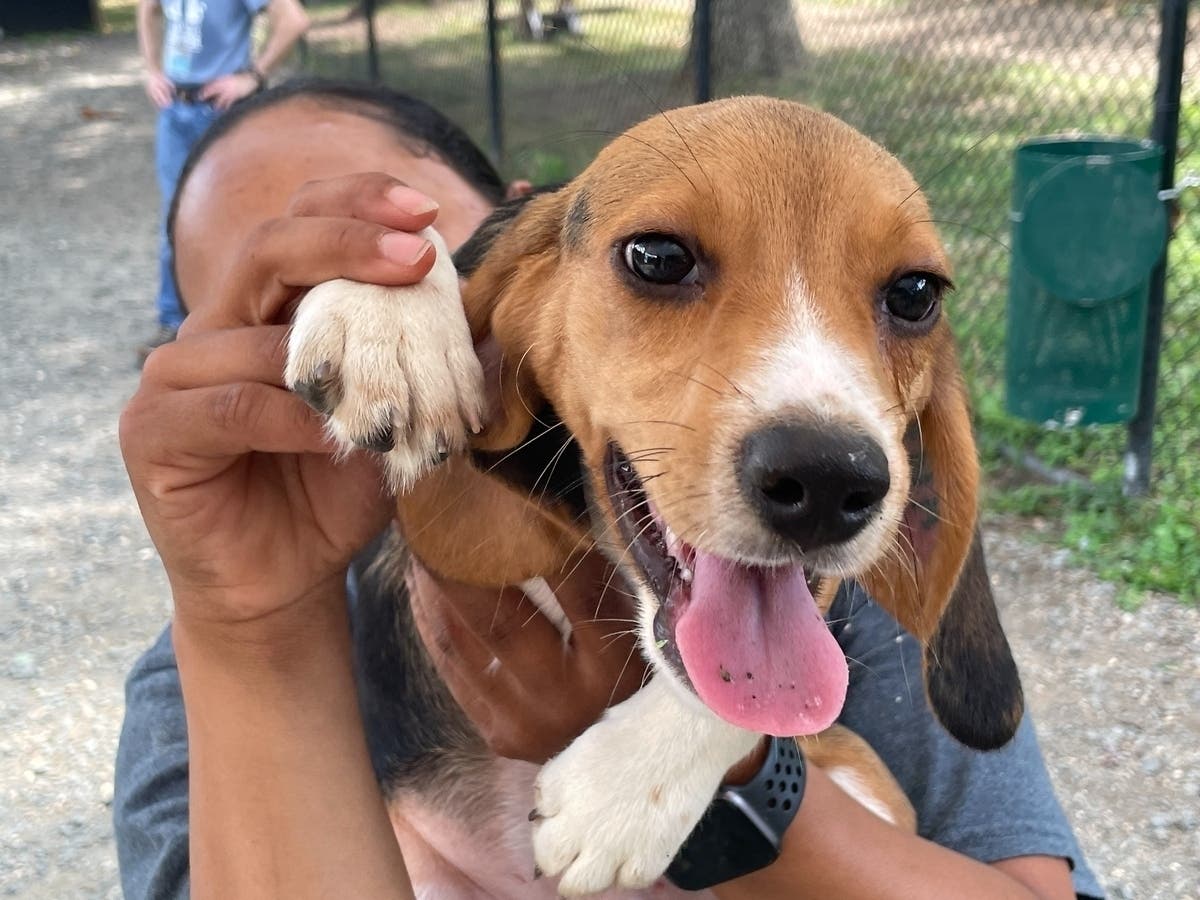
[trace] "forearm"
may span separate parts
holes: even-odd
[[[798,815],[786,833],[780,858],[767,868],[714,889],[720,900],[795,900],[802,897],[868,900],[959,898],[968,896],[975,900],[1047,900],[1074,896],[1066,864],[1047,860],[1052,873],[1046,890],[1034,889],[1009,874],[889,825],[842,791],[825,773],[810,765],[805,795]]]
[[[176,621],[173,634],[184,697],[188,728],[191,885],[196,898],[288,897],[412,898],[411,888],[369,759],[352,677],[350,644],[343,592],[335,585],[310,601],[289,606],[272,622],[242,623],[219,632],[207,624]]]
[[[139,0],[136,13],[139,48],[145,67],[151,71],[160,71],[162,64],[162,15],[161,8],[156,0]]]
[[[309,19],[303,8],[294,0],[273,0],[268,9],[269,21],[269,29],[267,39],[255,61],[255,67],[265,75],[273,70],[287,55],[309,28]]]

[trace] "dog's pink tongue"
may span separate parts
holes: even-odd
[[[848,670],[844,654],[818,611],[801,566],[775,569],[749,568],[697,550],[694,562],[689,602],[676,622],[675,637],[682,662],[700,699],[719,716],[733,724],[759,733],[783,736],[813,734],[831,726],[841,711],[848,683]]]

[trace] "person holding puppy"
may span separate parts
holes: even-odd
[[[180,293],[191,312],[178,340],[154,352],[121,422],[121,445],[138,502],[171,581],[174,622],[130,675],[114,805],[123,881],[127,897],[184,896],[211,897],[412,897],[416,887],[435,897],[553,897],[553,885],[535,877],[524,836],[494,832],[501,811],[479,802],[472,821],[448,821],[431,806],[384,797],[372,757],[369,685],[356,684],[350,629],[360,583],[354,561],[387,526],[393,508],[370,453],[334,460],[318,415],[282,385],[287,315],[302,289],[336,277],[393,285],[417,282],[431,266],[433,249],[413,233],[435,222],[451,248],[465,241],[495,205],[528,185],[506,187],[467,138],[433,109],[382,89],[302,83],[256,97],[213,131],[188,161],[171,218]],[[916,808],[922,837],[908,834],[876,818],[814,766],[776,863],[711,890],[719,898],[968,896],[973,898],[1101,896],[1056,802],[1028,721],[1010,747],[993,755],[967,752],[938,731],[919,695],[909,696],[903,673],[916,647],[859,591],[841,601],[839,642],[864,665],[842,716],[890,765]],[[598,614],[593,602],[611,571],[605,560],[589,556],[557,593],[576,635],[565,652],[558,630],[529,616],[519,591],[480,592],[421,576],[408,580],[414,615],[438,671],[472,727],[500,759],[540,765],[641,683],[617,598]],[[752,757],[726,776],[731,783],[751,777],[761,761]],[[475,660],[498,659],[506,676],[499,680]]]

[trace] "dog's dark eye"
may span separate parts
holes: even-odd
[[[911,323],[921,323],[932,319],[936,313],[945,283],[935,275],[917,272],[904,275],[896,279],[884,288],[883,301],[887,310],[893,317]]]
[[[646,234],[633,237],[625,244],[624,257],[626,266],[635,276],[650,283],[664,285],[689,285],[695,283],[698,277],[697,265],[693,254],[675,238],[662,234]]]

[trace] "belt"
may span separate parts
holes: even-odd
[[[174,99],[180,102],[193,104],[208,103],[209,101],[201,98],[200,93],[206,85],[200,84],[198,85],[175,85],[174,90]]]

